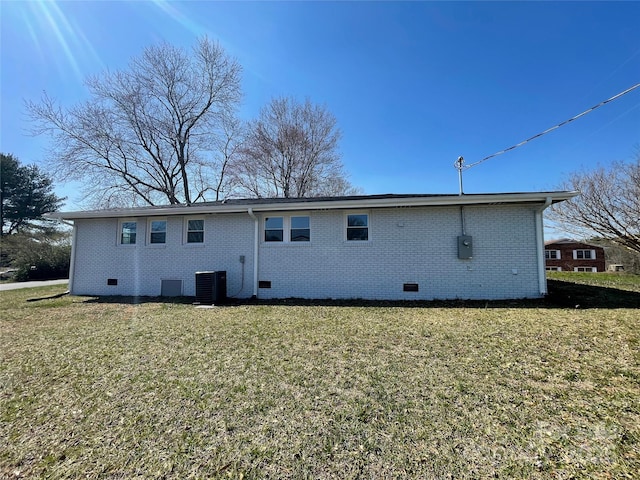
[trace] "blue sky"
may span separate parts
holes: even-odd
[[[67,107],[86,98],[85,75],[122,68],[146,46],[162,40],[189,48],[204,34],[217,41],[242,64],[244,99],[240,114],[246,120],[254,118],[271,97],[289,95],[323,104],[336,116],[343,133],[341,151],[351,182],[367,193],[458,193],[458,176],[453,164],[462,155],[469,164],[517,143],[563,121],[640,82],[640,2],[209,2],[119,1],[83,2],[1,1],[1,152],[14,154],[24,163],[40,163],[45,159],[48,138],[29,136],[23,100],[37,100],[44,91]],[[464,172],[465,193],[554,190],[568,173],[617,160],[631,160],[640,145],[640,88],[545,136]],[[77,209],[73,186],[57,184],[58,193],[69,197],[65,209]]]

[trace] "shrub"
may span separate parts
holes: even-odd
[[[35,236],[31,234],[16,234],[3,237],[2,242],[2,250],[8,261],[10,267],[16,269],[14,279],[18,281],[68,278],[70,263],[71,245],[67,234],[62,234],[58,232],[50,233]]]

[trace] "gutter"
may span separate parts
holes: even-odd
[[[258,268],[259,246],[259,221],[255,214],[254,215],[253,210],[250,206],[247,211],[248,215],[254,220],[254,244],[253,267],[253,289],[252,298],[257,300],[258,290]]]
[[[535,211],[536,241],[538,264],[539,291],[541,295],[546,295],[548,292],[547,286],[545,265],[544,246],[543,214],[543,211],[552,204],[552,199],[549,195],[545,200],[542,206],[538,207]]]

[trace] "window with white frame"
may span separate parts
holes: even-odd
[[[165,244],[166,242],[167,221],[164,219],[150,219],[149,222],[149,229],[148,227],[149,235],[149,244]]]
[[[290,233],[289,238],[291,242],[310,242],[310,220],[309,216],[290,216]]]
[[[595,251],[596,250],[584,249],[573,250],[573,259],[594,259],[596,258]]]
[[[191,244],[195,244],[204,243],[204,219],[186,219],[186,243]]]
[[[265,217],[264,226],[264,242],[284,242],[284,217],[280,216],[276,217]]]
[[[561,254],[560,250],[545,250],[545,259],[552,260],[557,260],[561,259]]]
[[[290,216],[270,216],[264,218],[264,242],[278,243],[299,242],[310,242],[310,217],[307,215],[292,215]]]
[[[347,241],[369,241],[369,215],[366,213],[353,213],[346,215],[346,237]]]
[[[562,271],[562,268],[558,266],[548,266],[544,268],[548,271]]]
[[[597,268],[596,267],[578,266],[579,267],[574,267],[574,272],[597,272]]]
[[[121,220],[119,223],[119,243],[123,245],[132,245],[136,244],[137,224],[136,220]]]

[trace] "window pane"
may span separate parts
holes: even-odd
[[[265,229],[282,229],[283,227],[283,217],[267,217],[265,220]]]
[[[268,242],[282,242],[283,240],[283,230],[279,229],[281,230],[265,230],[265,241]]]
[[[291,241],[293,242],[304,241],[310,241],[310,231],[307,227],[306,229],[292,229],[291,232]]]
[[[164,244],[166,240],[166,233],[164,232],[152,232],[150,238],[150,243],[155,244]]]
[[[308,229],[309,227],[309,217],[307,216],[299,216],[295,217],[291,217],[291,228],[294,229]]]
[[[151,231],[154,232],[165,232],[166,230],[166,221],[152,221],[151,224]]]
[[[368,215],[364,214],[360,214],[358,215],[348,215],[348,227],[364,227],[368,226]]]
[[[203,243],[204,239],[204,232],[188,232],[187,237],[187,242],[190,243]]]
[[[368,228],[347,228],[347,240],[366,241],[368,240]]]
[[[204,220],[188,220],[188,230],[191,231],[203,231],[204,229]]]

